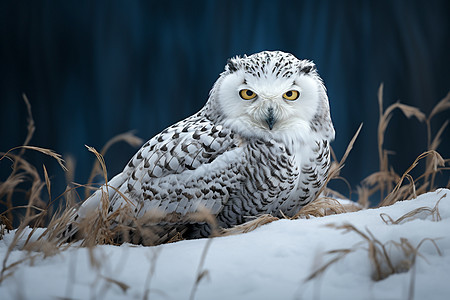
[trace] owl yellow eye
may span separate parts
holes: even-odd
[[[252,91],[248,89],[243,89],[239,91],[240,97],[245,100],[250,100],[256,97],[256,93],[255,93]]]
[[[284,99],[292,101],[297,99],[299,96],[299,92],[295,90],[291,90],[283,94],[283,97]]]

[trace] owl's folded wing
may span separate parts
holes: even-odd
[[[207,208],[211,213],[216,214],[220,211],[229,198],[231,191],[235,190],[242,179],[238,168],[243,162],[243,150],[237,144],[241,141],[231,131],[215,125],[201,115],[197,114],[168,128],[147,142],[134,156],[129,162],[122,173],[116,176],[84,202],[79,210],[78,215],[83,218],[90,212],[102,206],[101,201],[102,195],[108,194],[109,206],[107,210],[111,213],[122,207],[132,208],[137,218],[152,210],[167,214],[174,213],[182,215],[197,211],[199,207]]]

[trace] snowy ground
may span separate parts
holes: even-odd
[[[250,233],[220,238],[185,241],[153,247],[144,247],[128,245],[116,246],[97,246],[92,253],[100,264],[91,263],[89,249],[73,247],[54,256],[45,258],[39,254],[34,260],[19,264],[12,275],[4,280],[0,287],[0,299],[146,299],[189,299],[199,273],[206,270],[195,291],[195,299],[408,299],[410,286],[414,288],[414,299],[450,299],[450,190],[443,189],[423,195],[414,200],[400,202],[387,207],[306,220],[281,220],[261,227]],[[405,237],[414,248],[425,238],[435,239],[441,255],[431,241],[424,241],[420,247],[415,266],[406,272],[392,275],[380,281],[374,281],[371,277],[374,270],[368,255],[368,243],[354,231],[345,233],[344,230],[325,226],[329,224],[340,225],[350,223],[367,235],[369,230],[382,244],[391,240],[399,243]],[[337,254],[324,254],[327,250],[356,249],[340,261],[329,266],[323,274],[309,281],[304,280],[319,267],[334,258]],[[382,212],[395,220],[418,207],[431,208],[412,218],[408,218],[399,224],[387,225],[380,216]],[[406,258],[400,248],[391,245],[386,247],[393,264],[397,265]],[[0,243],[0,258],[3,262],[7,248],[13,237],[13,233],[8,233]],[[6,263],[8,265],[23,258],[27,253],[17,249],[12,252]],[[203,266],[199,269],[203,252],[209,243]],[[438,211],[433,210],[439,198]]]

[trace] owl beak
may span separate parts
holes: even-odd
[[[274,113],[274,111],[273,107],[269,107],[267,113],[266,118],[265,120],[268,125],[268,126],[271,131],[276,121]]]

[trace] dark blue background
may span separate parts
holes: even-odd
[[[198,111],[206,101],[210,89],[228,58],[235,55],[250,54],[264,50],[281,50],[315,61],[328,89],[332,115],[337,134],[333,146],[339,158],[361,121],[364,127],[343,172],[354,188],[363,178],[378,169],[376,134],[378,118],[377,89],[382,81],[385,85],[384,97],[386,105],[399,100],[406,104],[416,106],[426,113],[449,92],[450,45],[449,40],[450,16],[449,1],[236,1],[4,1],[0,2],[0,152],[22,144],[26,134],[26,109],[20,94],[26,92],[31,102],[37,129],[31,144],[49,148],[64,155],[70,154],[77,160],[75,181],[85,184],[95,157],[84,148],[85,143],[99,149],[114,135],[133,129],[137,130],[137,135],[147,140],[166,127]],[[401,174],[426,147],[426,127],[396,112],[387,133],[386,148],[397,152],[391,158],[397,171]],[[54,198],[65,189],[64,174],[52,160],[28,151],[26,155],[41,171],[44,162],[52,177]],[[110,177],[119,172],[136,150],[122,144],[114,146],[105,157]],[[447,129],[440,151],[447,158],[450,152]],[[433,124],[435,131],[450,116],[448,112],[439,115]],[[10,163],[4,160],[0,164],[1,181],[8,175]]]

